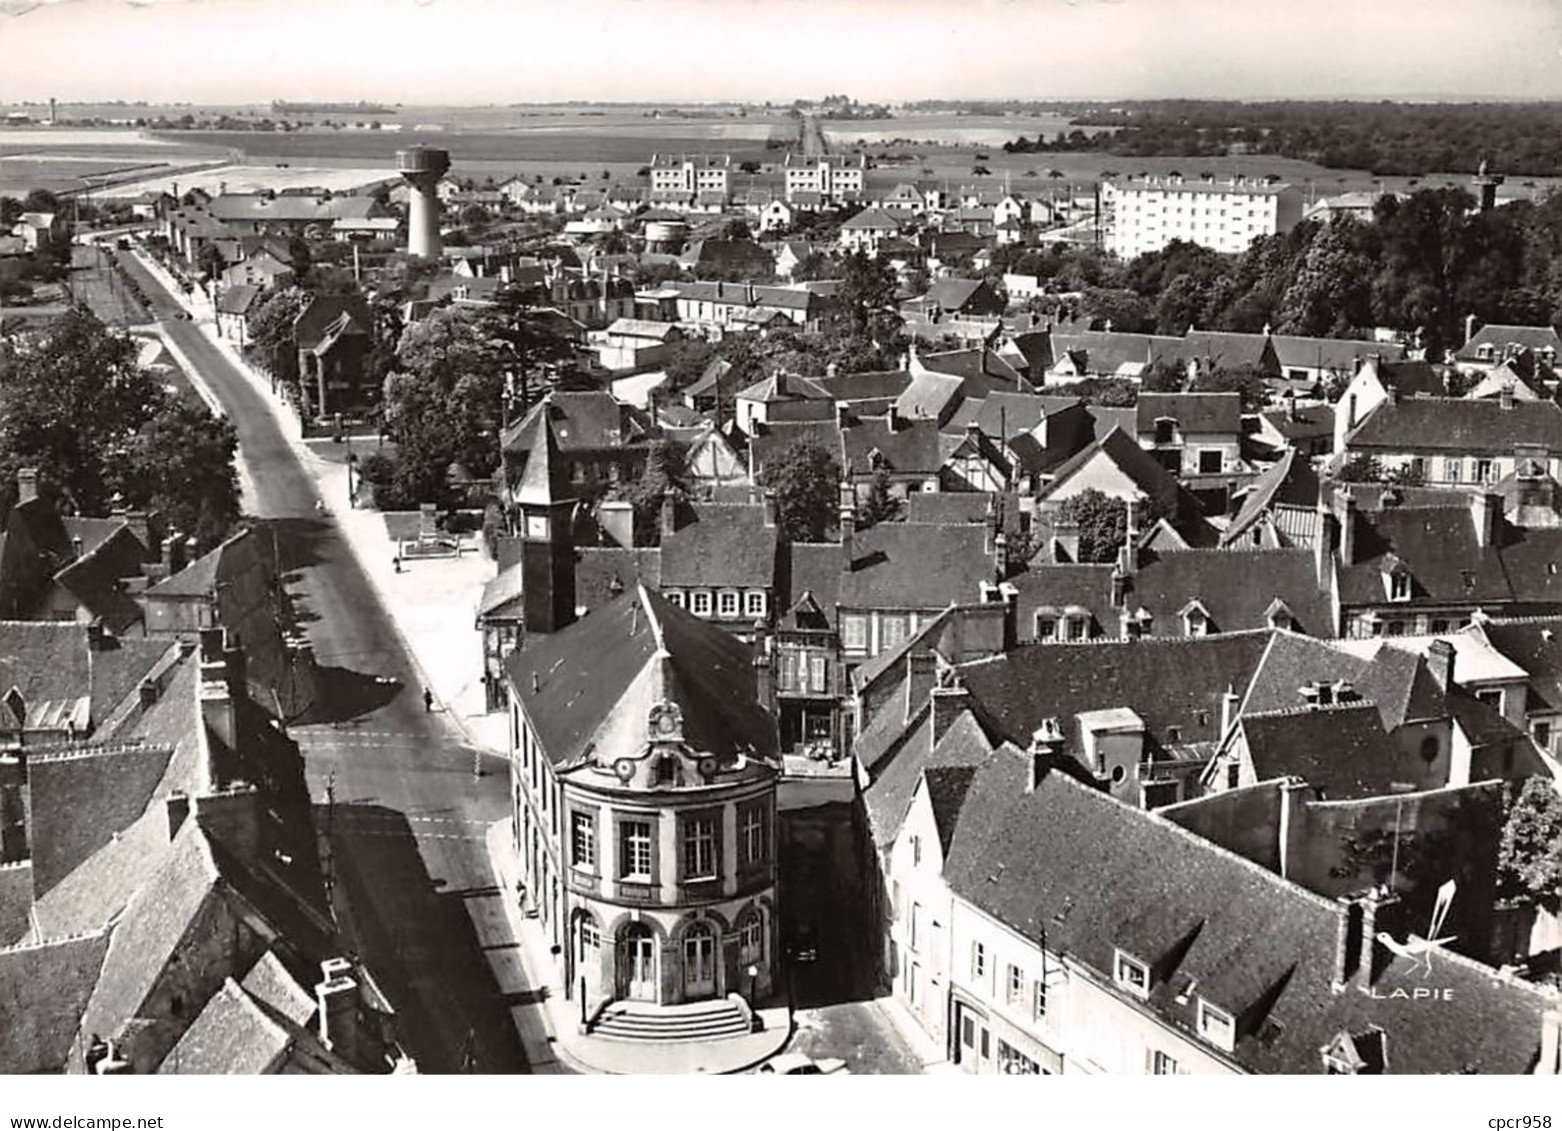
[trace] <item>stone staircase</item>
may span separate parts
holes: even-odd
[[[666,1006],[628,1000],[613,1002],[604,1007],[591,1024],[589,1031],[592,1036],[616,1040],[661,1043],[673,1043],[720,1040],[749,1034],[751,1030],[750,1012],[740,998],[732,997]]]

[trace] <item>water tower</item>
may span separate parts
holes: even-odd
[[[414,146],[396,152],[397,167],[410,189],[408,200],[408,254],[438,259],[441,251],[439,222],[440,204],[435,188],[450,168],[450,158],[447,150],[423,146]]]

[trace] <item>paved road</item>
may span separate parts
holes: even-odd
[[[275,529],[292,596],[324,674],[320,705],[291,729],[306,754],[312,794],[322,800],[329,786],[336,803],[316,810],[334,849],[333,880],[359,951],[380,977],[399,1015],[397,1032],[423,1072],[560,1071],[519,971],[518,957],[503,945],[502,912],[482,840],[485,825],[504,816],[507,790],[502,777],[472,778],[473,754],[447,719],[424,711],[419,677],[385,610],[343,538],[315,510],[316,490],[255,388],[191,322],[179,318],[179,305],[137,262],[124,256],[169,332],[213,390],[234,423],[255,487],[257,515]],[[502,993],[490,963],[495,954],[507,992]]]

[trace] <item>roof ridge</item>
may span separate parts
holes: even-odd
[[[106,926],[86,931],[74,932],[56,936],[21,941],[5,946],[0,946],[0,956],[34,950],[102,937],[109,932]]]
[[[1315,705],[1300,705],[1246,713],[1239,716],[1239,720],[1275,718],[1361,710],[1370,711],[1375,715],[1380,712],[1376,703],[1366,698],[1342,703],[1337,702]]]
[[[92,757],[106,757],[135,752],[160,751],[165,750],[172,754],[175,744],[157,743],[149,744],[140,739],[132,739],[99,742],[91,741],[73,744],[59,744],[26,747],[30,763],[46,762],[53,763],[86,759]]]
[[[643,581],[637,581],[636,586],[637,591],[636,601],[644,610],[656,644],[656,651],[670,658],[671,654],[667,647],[664,636],[662,624],[650,600],[648,591]]]

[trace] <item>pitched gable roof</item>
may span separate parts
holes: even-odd
[[[1368,702],[1316,708],[1297,708],[1265,714],[1244,714],[1240,721],[1257,778],[1261,781],[1294,776],[1304,779],[1323,799],[1333,801],[1382,796],[1427,787],[1427,766],[1390,739],[1378,710]]]
[[[1235,392],[1185,393],[1141,393],[1136,404],[1136,424],[1139,434],[1153,433],[1158,420],[1172,418],[1182,434],[1238,434],[1241,429],[1241,395]]]
[[[1512,455],[1516,445],[1535,445],[1551,453],[1562,453],[1562,407],[1552,401],[1514,401],[1505,408],[1501,400],[1476,400],[1438,396],[1401,397],[1380,402],[1345,440],[1350,450],[1419,451],[1445,452],[1451,455]]]
[[[64,1071],[77,1035],[78,1021],[96,984],[109,941],[107,933],[101,931],[43,943],[0,948],[0,1009],[6,1020],[0,1027],[0,1072],[7,1074],[57,1073]]]

